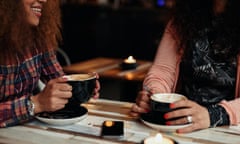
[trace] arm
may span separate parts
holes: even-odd
[[[227,101],[223,100],[220,104],[227,112],[229,116],[230,122],[230,124],[234,125],[240,123],[240,110],[239,112],[240,104],[240,55],[238,55],[237,70],[236,87],[235,95],[236,99],[231,101]]]
[[[168,24],[164,33],[160,44],[158,48],[154,62],[147,75],[144,81],[144,86],[148,86],[147,87],[155,92],[174,92],[178,78],[179,66],[181,54],[177,51],[178,45],[177,47],[177,42],[174,36],[173,35],[173,30],[171,30],[171,28],[169,24]]]
[[[178,80],[179,66],[181,55],[181,54],[178,50],[178,44],[173,34],[174,34],[173,30],[170,28],[170,24],[168,24],[163,35],[157,51],[155,59],[152,66],[146,76],[143,83],[143,90],[139,92],[137,97],[136,100],[136,104],[133,105],[131,115],[136,116],[137,116],[141,113],[145,113],[149,111],[149,98],[151,94],[152,93],[156,93],[163,92],[161,93],[174,92],[175,90],[176,84]]]
[[[45,53],[44,53],[41,60],[41,80],[46,84],[43,90],[39,93],[34,96],[30,97],[32,102],[35,106],[34,113],[37,113],[45,111],[55,111],[55,110],[63,108],[68,99],[71,95],[71,87],[67,84],[66,83],[66,79],[62,78],[61,76],[65,75],[56,57],[55,51],[50,51]]]
[[[47,53],[41,56],[39,55],[35,56],[27,61],[26,61],[20,65],[12,65],[8,66],[0,65],[0,102],[1,100],[0,107],[0,127],[5,127],[23,123],[31,119],[32,117],[29,112],[29,108],[28,101],[31,96],[32,98],[32,93],[36,86],[39,78],[39,67],[42,67],[42,75],[43,79],[47,81],[55,77],[58,77],[64,74],[62,70],[56,59],[54,52],[50,52],[52,53]],[[42,58],[42,62],[40,64],[40,57]]]
[[[41,70],[42,68],[41,75],[41,81],[42,79],[45,83],[50,80],[54,78],[56,78],[64,75],[64,74],[63,70],[58,61],[56,57],[56,55],[54,51],[53,51],[43,54],[42,63]]]
[[[28,111],[27,102],[29,96],[28,95],[24,95],[19,98],[13,99],[15,100],[10,100],[3,102],[1,102],[0,107],[0,127],[5,127],[14,125],[25,122],[26,121],[30,119],[31,117]]]

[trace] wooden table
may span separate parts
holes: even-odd
[[[0,143],[9,144],[76,144],[140,144],[142,140],[149,136],[154,135],[160,132],[153,129],[146,126],[137,118],[129,116],[128,114],[133,103],[114,101],[102,99],[97,100],[91,100],[87,103],[82,105],[88,108],[88,116],[84,119],[74,124],[66,126],[58,126],[48,125],[41,122],[35,120],[24,125],[5,128],[0,128]],[[225,127],[221,127],[211,128],[207,129],[186,134],[167,133],[161,132],[163,136],[172,138],[180,144],[240,144],[240,124],[239,126]],[[124,121],[124,137],[122,140],[112,139],[105,139],[100,136],[101,125],[104,120],[119,120]]]
[[[138,65],[136,69],[128,70],[123,70],[120,65],[123,61],[122,59],[108,58],[102,57],[98,57],[89,60],[73,64],[72,64],[69,66],[63,67],[63,70],[67,73],[71,74],[72,73],[81,73],[92,72],[96,72],[103,78],[108,78],[124,80],[133,81],[141,81],[143,80],[145,75],[150,67],[152,63],[152,62],[149,61],[137,60],[137,63]]]

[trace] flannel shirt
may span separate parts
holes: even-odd
[[[10,62],[10,64],[6,65],[0,65],[0,127],[6,127],[16,125],[27,121],[33,118],[29,113],[27,103],[28,99],[33,95],[33,92],[37,87],[39,79],[43,80],[45,83],[51,79],[56,78],[64,74],[62,68],[58,62],[54,51],[44,52],[46,53],[41,53],[36,50],[35,52],[26,52],[26,54],[20,56],[16,56],[18,62],[14,64]]]

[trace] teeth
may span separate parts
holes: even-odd
[[[31,8],[32,10],[37,12],[41,12],[41,9],[39,8]]]

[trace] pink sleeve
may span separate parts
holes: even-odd
[[[164,33],[156,54],[156,56],[152,66],[147,74],[143,84],[148,87],[155,92],[173,92],[175,89],[176,84],[178,76],[179,66],[179,53],[177,50],[177,43],[173,36],[173,34],[171,30],[169,25],[168,25]]]
[[[226,101],[224,100],[219,104],[224,107],[228,114],[229,114],[230,122],[231,125],[235,125],[239,123],[240,123],[240,98],[237,98],[237,99],[230,101]]]
[[[239,93],[240,87],[240,55],[238,55],[238,66],[237,71],[236,88],[236,94],[235,97],[237,98],[231,101],[227,101],[225,100],[221,101],[220,105],[223,106],[229,115],[230,120],[230,124],[235,125],[239,123],[240,123],[240,91]]]

